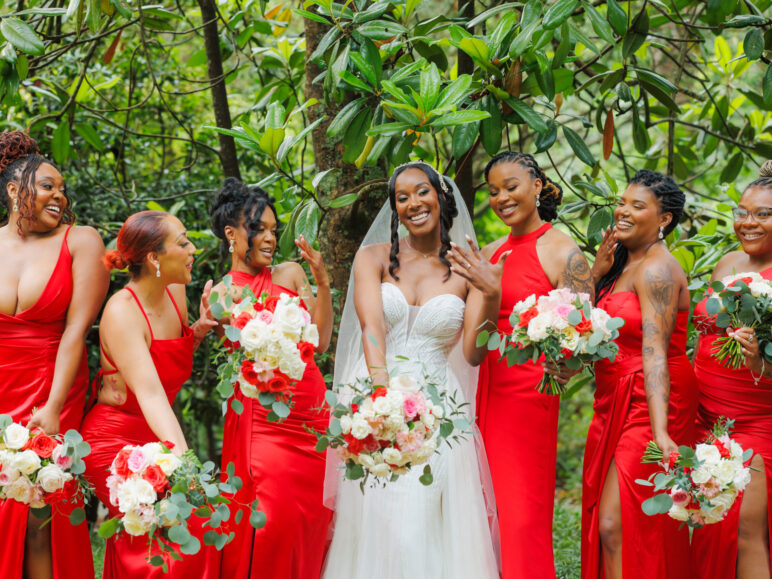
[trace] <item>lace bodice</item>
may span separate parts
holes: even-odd
[[[423,364],[426,370],[440,379],[444,379],[447,371],[449,352],[456,344],[460,336],[464,318],[465,302],[459,297],[453,294],[441,294],[432,298],[421,306],[413,306],[409,305],[400,289],[393,284],[384,282],[381,286],[382,301],[387,333],[386,338],[386,351],[390,366],[395,363],[397,355],[409,358],[411,362]],[[401,368],[406,362],[397,360]]]

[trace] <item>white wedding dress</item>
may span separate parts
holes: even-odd
[[[435,482],[425,487],[418,479],[424,469],[420,465],[394,482],[368,484],[363,494],[359,481],[343,480],[341,470],[333,474],[338,477],[335,507],[334,533],[322,576],[326,579],[492,579],[500,577],[490,529],[495,527],[493,496],[484,497],[483,488],[490,489],[487,466],[474,434],[470,433],[460,443],[449,446],[443,442],[430,461]],[[422,371],[427,371],[456,396],[456,403],[469,402],[472,409],[475,400],[468,400],[476,385],[461,382],[476,379],[476,373],[463,376],[465,364],[459,343],[463,325],[465,302],[454,294],[440,294],[421,306],[410,306],[401,291],[392,283],[381,283],[381,289],[386,331],[386,355],[390,373],[405,371],[407,363],[418,363]],[[368,375],[363,359],[357,371],[360,376]],[[407,357],[411,361],[398,360],[397,356]]]

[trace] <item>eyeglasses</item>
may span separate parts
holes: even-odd
[[[750,211],[742,207],[732,208],[732,214],[735,221],[740,222],[744,222],[750,214],[756,222],[759,223],[766,222],[772,215],[772,208],[766,207],[758,207]]]

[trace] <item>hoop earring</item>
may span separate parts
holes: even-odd
[[[160,278],[161,277],[160,264],[161,263],[156,263],[156,267],[157,269],[156,274],[156,278]]]
[[[228,250],[230,254],[234,253],[234,240],[232,239],[230,240],[229,241],[229,248]]]
[[[661,226],[660,225],[658,236],[658,237],[661,241],[664,237],[664,234],[663,229],[665,229]]]

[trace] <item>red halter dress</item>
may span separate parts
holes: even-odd
[[[119,407],[98,403],[86,416],[82,429],[82,436],[91,446],[91,454],[86,457],[86,475],[95,488],[97,497],[108,508],[110,517],[120,516],[118,509],[110,504],[106,482],[112,462],[118,452],[126,445],[141,445],[158,441],[145,419],[137,399],[131,389],[127,387],[127,400]],[[148,537],[134,537],[123,533],[108,540],[105,553],[103,579],[137,578],[150,579],[183,579],[220,577],[216,570],[216,562],[212,562],[214,548],[202,545],[201,551],[194,555],[182,555],[181,561],[167,557],[169,572],[165,574],[161,567],[154,567],[148,563]],[[192,330],[184,323],[171,293],[166,289],[180,320],[182,336],[170,339],[155,339],[148,317],[134,292],[126,287],[136,301],[148,324],[151,340],[149,351],[170,405],[191,374],[194,347]],[[193,517],[189,525],[194,535],[197,518]],[[116,369],[99,372],[103,375],[117,373]],[[115,364],[104,354],[105,359],[115,368]]]
[[[326,389],[323,377],[315,363],[309,362],[302,379],[292,387],[293,407],[289,417],[281,423],[268,422],[266,411],[256,400],[243,396],[237,387],[235,395],[244,405],[242,414],[236,414],[229,405],[226,415],[223,442],[222,471],[232,462],[244,485],[236,495],[236,501],[245,504],[259,498],[259,508],[266,514],[267,522],[263,529],[254,530],[245,517],[235,529],[237,537],[223,549],[221,577],[237,579],[308,579],[320,576],[332,511],[323,506],[323,487],[326,457],[315,450],[316,437],[305,428],[323,432],[329,424],[329,414],[323,408]],[[297,296],[292,290],[273,284],[269,267],[254,276],[236,271],[229,272],[234,285],[251,288],[257,297],[266,292],[273,297],[284,293]]]
[[[57,263],[42,294],[34,305],[16,315],[0,314],[0,414],[10,415],[14,421],[26,425],[31,417],[33,408],[44,407],[49,395],[60,341],[66,325],[66,316],[73,293],[72,258],[67,244],[68,228],[64,235]],[[73,506],[68,504],[56,508],[50,527],[54,579],[80,579],[94,576],[88,527],[85,522],[73,528],[68,518]],[[13,500],[0,502],[0,527],[3,531],[2,547],[0,551],[0,576],[9,579],[22,579],[28,507]],[[84,347],[80,365],[60,415],[60,432],[79,428],[88,389],[88,366]]]
[[[727,368],[710,355],[714,341],[720,336],[725,334],[725,329],[715,327],[715,316],[708,315],[705,304],[707,297],[695,307],[694,322],[701,334],[695,360],[695,372],[698,380],[699,400],[697,423],[698,440],[704,439],[720,416],[736,420],[731,435],[744,449],[750,449],[763,457],[767,491],[768,526],[772,530],[772,380],[764,378],[756,384],[748,368],[734,369]],[[731,579],[735,577],[738,541],[739,516],[742,499],[741,494],[722,522],[706,526],[694,532],[692,545],[694,566],[700,579],[714,578]],[[760,273],[766,279],[772,279],[772,267]],[[762,474],[751,471],[752,478]]]
[[[555,579],[552,543],[552,525],[556,468],[556,455],[559,397],[538,393],[536,387],[543,374],[542,364],[529,362],[511,367],[493,351],[481,366],[477,400],[479,425],[484,441],[495,493],[501,540],[502,579]],[[510,236],[492,256],[491,263],[497,263],[504,252],[512,251],[504,265],[501,306],[498,321],[499,331],[511,333],[509,317],[515,304],[531,295],[545,295],[554,288],[543,270],[536,251],[537,240],[552,227],[546,223],[538,229],[523,236]]]
[[[598,304],[612,316],[624,318],[625,322],[616,341],[620,349],[614,363],[605,360],[595,363],[596,389],[593,420],[590,426],[584,459],[582,509],[582,579],[597,579],[604,576],[599,529],[599,502],[606,477],[613,459],[618,475],[621,504],[623,575],[627,579],[681,579],[690,577],[688,529],[666,515],[648,516],[641,510],[641,503],[653,494],[652,488],[636,484],[636,479],[646,479],[661,467],[651,464],[642,464],[641,459],[652,433],[644,384],[642,348],[642,315],[637,294],[631,291],[605,294]],[[694,441],[694,421],[696,410],[696,382],[692,368],[685,354],[689,311],[679,311],[667,355],[670,378],[670,397],[668,417],[668,433],[678,445],[691,445]]]

